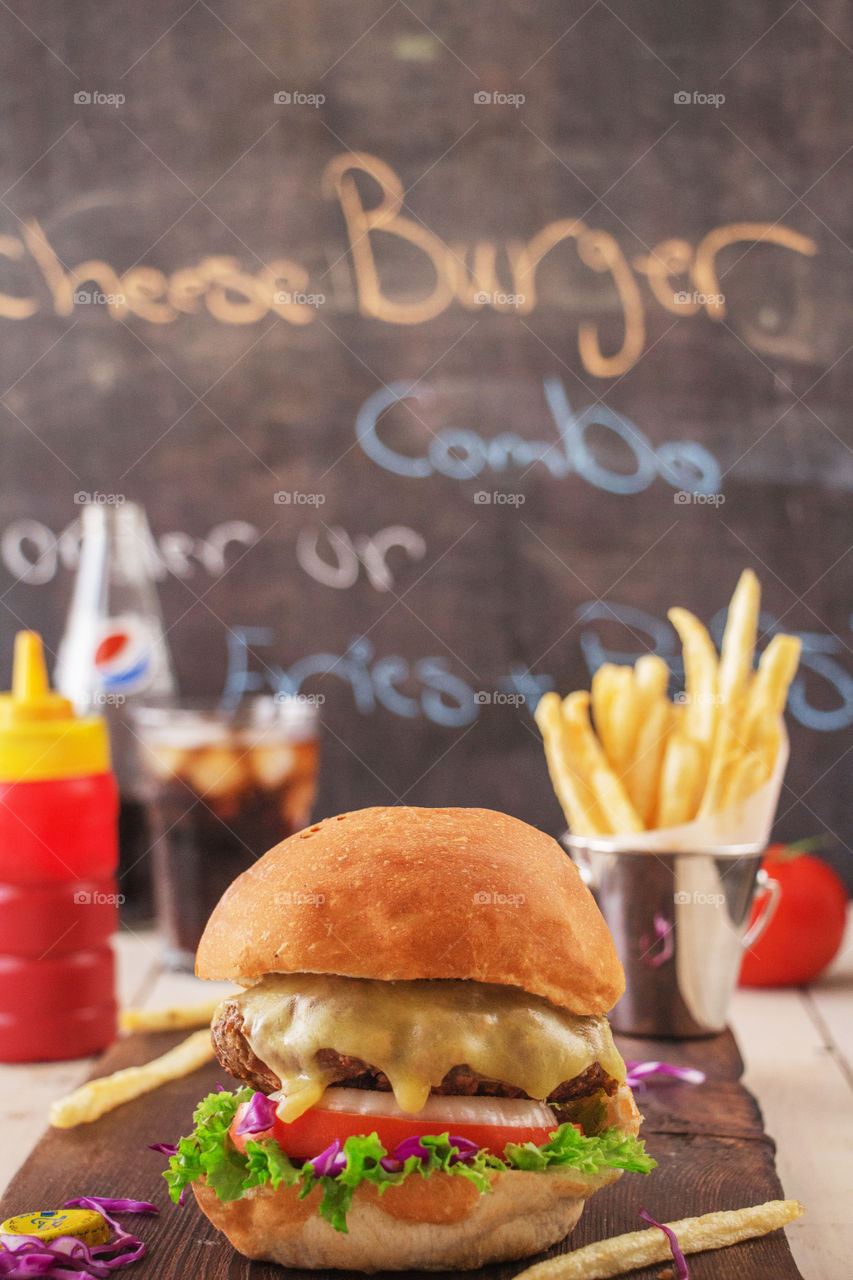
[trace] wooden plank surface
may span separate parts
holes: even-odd
[[[708,1073],[708,1082],[700,1088],[670,1081],[648,1086],[638,1100],[646,1117],[644,1133],[660,1167],[647,1178],[630,1174],[592,1198],[570,1240],[572,1248],[604,1236],[638,1228],[637,1209],[642,1206],[660,1221],[721,1208],[731,1208],[780,1197],[782,1190],[774,1169],[772,1140],[765,1134],[756,1100],[738,1083],[743,1064],[732,1036],[727,1033],[712,1040],[681,1044],[623,1039],[619,1045],[627,1058],[663,1057],[687,1065],[701,1065]],[[139,1234],[150,1243],[150,1253],[133,1271],[138,1280],[238,1280],[272,1280],[282,1272],[268,1263],[251,1264],[239,1258],[189,1202],[183,1209],[170,1204],[162,1177],[163,1157],[146,1149],[149,1143],[172,1140],[189,1129],[195,1100],[227,1078],[214,1063],[208,1068],[123,1107],[91,1125],[46,1133],[10,1184],[0,1206],[2,1217],[39,1207],[52,1207],[77,1194],[116,1195],[153,1200],[162,1210],[157,1220],[138,1219]],[[696,1259],[690,1264],[693,1280],[796,1280],[800,1276],[782,1232]],[[129,1037],[118,1043],[99,1066],[104,1072],[161,1054],[182,1037],[171,1032]],[[487,1270],[497,1280],[506,1280],[527,1265],[524,1261]],[[633,1274],[652,1280],[660,1266]]]

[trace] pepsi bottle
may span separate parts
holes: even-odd
[[[109,726],[113,764],[120,791],[118,884],[120,910],[124,920],[139,922],[153,918],[150,841],[145,805],[139,789],[135,744],[130,715],[134,701],[172,702],[177,691],[155,582],[164,572],[143,508],[135,503],[91,503],[83,506],[79,565],[55,674],[56,688],[72,702],[78,715],[97,713],[106,717]]]

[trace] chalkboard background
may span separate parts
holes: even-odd
[[[144,501],[165,565],[160,592],[183,690],[215,693],[247,667],[269,685],[324,694],[325,751],[319,812],[388,801],[492,805],[560,831],[529,706],[542,688],[583,686],[600,658],[676,649],[665,608],[679,602],[711,622],[747,563],[763,579],[766,632],[780,626],[803,634],[806,656],[789,717],[793,752],[777,830],[786,838],[830,831],[840,865],[849,860],[853,680],[851,608],[850,251],[851,18],[843,3],[796,4],[469,3],[196,0],[194,4],[18,1],[0,10],[3,112],[0,223],[0,319],[3,360],[2,669],[8,670],[14,629],[34,625],[55,649],[71,586],[78,495]]]

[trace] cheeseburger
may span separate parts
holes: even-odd
[[[605,1016],[623,991],[623,973],[604,920],[570,860],[553,840],[524,823],[492,810],[370,808],[327,819],[284,840],[233,882],[215,909],[198,948],[196,970],[202,978],[235,980],[245,991],[219,1005],[211,1028],[216,1057],[241,1087],[211,1094],[196,1108],[194,1133],[181,1140],[166,1176],[176,1200],[190,1184],[202,1211],[242,1254],[294,1267],[375,1270],[472,1268],[537,1252],[564,1238],[579,1218],[585,1199],[629,1170],[646,1173],[654,1166],[637,1137],[640,1118]]]

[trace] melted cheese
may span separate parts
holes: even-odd
[[[577,1016],[516,988],[459,980],[383,981],[310,974],[270,975],[235,999],[243,1014],[243,1032],[253,1052],[280,1077],[283,1099],[277,1111],[283,1120],[291,1121],[315,1104],[334,1075],[316,1062],[319,1049],[332,1049],[357,1058],[387,1075],[399,1107],[410,1114],[423,1109],[430,1092],[454,1066],[466,1065],[481,1075],[522,1089],[530,1098],[541,1100],[596,1061],[620,1082],[625,1079],[625,1066],[613,1042],[607,1018]]]

